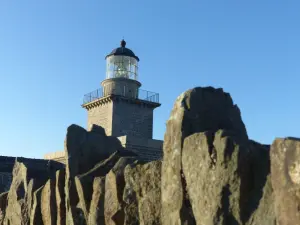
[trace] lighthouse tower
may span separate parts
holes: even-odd
[[[139,58],[135,55],[133,51],[126,47],[126,42],[122,39],[120,47],[116,48],[109,54],[105,57],[106,61],[106,77],[101,83],[101,87],[98,89],[85,95],[84,96],[82,107],[86,109],[88,114],[87,129],[89,130],[93,124],[99,125],[104,128],[107,135],[118,137],[125,148],[138,154],[141,158],[151,160],[160,158],[162,154],[162,141],[152,139],[153,135],[153,110],[160,106],[159,99],[159,94],[141,89],[142,84],[138,81],[138,68]]]

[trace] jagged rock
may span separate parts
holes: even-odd
[[[29,217],[31,215],[31,211],[33,204],[33,199],[34,189],[35,191],[38,187],[36,186],[38,185],[36,181],[34,180],[36,179],[31,179],[29,182],[27,189],[26,196],[25,195],[27,205],[28,213]]]
[[[104,205],[105,225],[115,225],[124,224],[124,203],[122,198],[125,185],[124,176],[124,170],[127,165],[133,163],[136,159],[132,157],[133,158],[121,158],[106,176],[105,181],[105,200]]]
[[[113,167],[120,159],[120,152],[116,151],[118,152],[113,153],[108,159],[104,160],[96,165],[96,166],[86,173],[75,177],[75,183],[79,202],[77,204],[82,211],[86,223],[87,223],[89,216],[90,203],[92,199],[93,194],[93,190],[94,180],[97,177],[104,177]]]
[[[251,140],[248,145],[250,152],[250,173],[248,176],[247,180],[243,182],[244,186],[244,190],[248,197],[245,202],[242,202],[242,206],[244,213],[243,217],[243,221],[247,221],[247,225],[276,225],[276,220],[273,203],[274,202],[273,187],[272,189],[270,170],[270,146],[260,144]]]
[[[55,180],[49,179],[42,189],[41,200],[41,211],[43,223],[45,225],[55,225],[57,221],[57,207],[56,202],[55,189],[56,185]]]
[[[11,225],[17,224],[15,225],[29,224],[32,212],[33,206],[33,193],[40,187],[45,184],[46,181],[55,174],[55,168],[35,168],[35,166],[30,164],[30,161],[26,161],[20,162],[16,161],[12,173],[13,177],[11,186],[7,196],[7,206],[5,212],[4,224],[6,225],[10,224]]]
[[[181,158],[183,142],[186,137],[194,133],[208,131],[215,132],[220,129],[225,129],[235,132],[238,138],[242,141],[247,141],[248,138],[244,123],[242,122],[239,108],[233,104],[231,97],[228,93],[224,93],[222,89],[215,89],[211,87],[205,88],[195,88],[184,93],[177,98],[167,124],[163,147],[164,155],[162,166],[162,223],[167,225],[180,224],[195,224],[194,217],[191,213],[189,200],[185,198],[186,194],[183,186],[185,182],[182,175],[182,162]]]
[[[87,172],[91,169],[98,163],[103,160],[107,158],[113,153],[118,150],[123,149],[121,144],[119,140],[114,137],[110,137],[106,136],[101,127],[93,125],[92,131],[88,132],[83,128],[74,124],[68,127],[65,142],[65,155],[67,160],[66,163],[66,172],[68,177],[73,177]]]
[[[16,162],[13,171],[13,179],[8,195],[8,205],[6,209],[6,213],[5,217],[4,224],[8,224],[13,225],[29,224],[30,216],[31,212],[32,198],[32,193],[46,181],[51,175],[50,173],[44,174],[39,174],[38,171],[32,168],[28,164]],[[34,180],[30,181],[33,176]]]
[[[274,200],[273,189],[271,183],[271,175],[268,175],[267,178],[265,185],[262,189],[261,192],[262,192],[262,196],[258,204],[257,210],[254,211],[249,220],[246,224],[253,225],[276,225],[276,218],[274,210],[274,204],[273,206]]]
[[[229,224],[243,224],[241,216],[242,216],[243,210],[240,204],[244,201],[248,193],[243,190],[243,183],[247,178],[248,173],[245,169],[247,166],[248,152],[246,147],[238,145],[232,137],[228,137],[224,131],[219,131],[214,134],[210,132],[193,134],[185,139],[182,151],[182,160],[183,172],[186,182],[186,187],[193,211],[197,224],[213,225],[216,224],[224,225]]]
[[[87,215],[83,211],[79,204],[79,197],[77,192],[74,178],[75,176],[87,173],[91,170],[100,162],[108,158],[113,152],[119,151],[123,149],[119,140],[115,137],[110,137],[106,136],[101,127],[94,125],[90,132],[88,132],[81,127],[74,124],[68,127],[65,142],[66,171],[65,188],[66,221],[69,225],[73,225],[75,220],[81,221],[75,223],[82,223],[82,221],[85,221]],[[91,195],[91,192],[86,194]]]
[[[104,206],[105,186],[105,177],[96,177],[95,179],[94,177],[93,188],[93,193],[92,198],[90,204],[90,208],[88,220],[88,225],[102,224],[104,225],[105,223],[104,210]]]
[[[43,186],[42,186],[34,192],[33,197],[33,204],[30,217],[30,225],[34,225],[43,224],[43,222],[41,212],[41,197]]]
[[[0,194],[0,225],[2,225],[4,220],[6,207],[7,207],[7,202],[8,192],[4,192]]]
[[[130,225],[138,224],[144,225],[161,224],[160,216],[161,212],[161,161],[154,161],[146,164],[128,165],[125,169],[124,175],[126,184],[123,196],[123,200],[126,204],[125,211],[125,223],[123,224]]]
[[[285,139],[276,139],[273,143],[271,147],[271,176],[272,184],[274,191],[274,199],[275,197],[274,206],[278,225],[285,225],[300,224],[300,158],[300,139],[292,138],[287,138]]]
[[[28,219],[28,217],[27,213],[23,214],[25,210],[24,207],[26,207],[23,203],[27,189],[28,182],[27,179],[27,170],[26,166],[22,163],[20,163],[16,162],[13,171],[13,179],[8,195],[8,204],[6,209],[6,213],[4,223],[6,225],[17,225],[26,224]]]
[[[66,223],[66,219],[65,200],[64,186],[65,182],[65,171],[64,169],[56,172],[56,179],[55,184],[56,182],[55,191],[56,200],[57,214],[57,218],[56,225],[65,225]]]

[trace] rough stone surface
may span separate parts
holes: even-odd
[[[7,204],[7,202],[8,192],[4,192],[0,194],[0,224],[2,225],[3,222],[5,217],[5,211]]]
[[[142,164],[128,165],[125,169],[124,174],[126,183],[123,196],[123,200],[126,204],[125,211],[125,224],[139,224],[144,225],[161,224],[160,216],[161,208],[161,161],[154,161],[146,164]]]
[[[37,178],[40,174],[44,177],[51,175],[55,171],[63,168],[63,164],[50,160],[38,159],[26,158],[22,157],[18,157],[0,156],[0,193],[8,191],[12,182],[12,178],[13,174],[12,175],[14,165],[16,161],[20,163],[23,163],[29,170],[30,171],[36,173],[31,176]]]
[[[93,193],[90,205],[90,208],[88,222],[89,225],[98,224],[105,224],[104,209],[104,205],[105,185],[105,177],[96,177],[95,179],[94,177],[93,188]]]
[[[28,180],[27,179],[27,170],[26,166],[22,163],[19,163],[17,161],[13,170],[13,180],[8,195],[8,204],[5,217],[4,224],[16,224],[14,225],[21,224],[26,224],[28,220],[27,208],[24,203],[25,195],[27,191]]]
[[[98,163],[103,160],[107,158],[113,153],[118,150],[123,149],[118,139],[116,138],[106,136],[103,128],[94,126],[89,133],[83,128],[73,124],[67,128],[67,133],[65,143],[65,157],[67,158],[66,167],[66,172],[68,177],[74,177],[77,175],[82,174],[87,172],[91,169]]]
[[[123,191],[125,186],[124,175],[124,170],[127,165],[132,163],[136,160],[133,158],[121,158],[106,176],[105,185],[105,200],[104,204],[105,224],[108,225],[113,225],[124,224],[124,216],[125,218],[124,212]]]
[[[182,181],[183,177],[182,170],[182,147],[185,138],[194,133],[208,131],[215,132],[220,129],[229,130],[235,132],[239,139],[243,141],[249,140],[248,138],[244,123],[242,121],[239,108],[233,104],[231,97],[228,93],[224,93],[222,89],[216,89],[210,87],[206,88],[195,88],[188,91],[179,96],[176,100],[170,117],[167,123],[167,127],[165,135],[163,148],[164,152],[164,157],[162,165],[162,223],[168,225],[188,223],[186,224],[194,224],[193,217],[190,213],[190,204],[189,200],[185,198],[187,194],[183,185],[186,181]]]
[[[66,224],[66,220],[65,199],[64,187],[65,181],[65,171],[64,169],[56,172],[56,178],[55,182],[56,186],[55,187],[56,205],[57,211],[57,219],[56,224],[59,225],[64,225]]]
[[[42,174],[38,173],[38,171],[24,163],[16,162],[13,171],[13,178],[11,186],[8,195],[8,204],[6,209],[6,213],[4,221],[4,224],[9,224],[11,225],[16,224],[20,225],[21,224],[28,224],[30,219],[32,201],[32,193],[38,188],[45,183],[47,179],[52,176],[55,171],[50,171],[50,173]],[[35,179],[31,181],[31,178]]]
[[[300,157],[300,139],[290,138],[284,139],[276,139],[273,143],[271,147],[271,177],[275,200],[274,205],[278,225],[283,225],[300,224]]]
[[[33,197],[33,206],[31,212],[30,221],[30,225],[36,225],[43,224],[43,222],[41,212],[41,197],[43,186],[42,186],[34,192]]]
[[[248,222],[245,224],[254,225],[276,225],[276,218],[273,205],[274,201],[273,188],[272,189],[270,170],[270,146],[260,144],[251,140],[248,146],[250,153],[250,172],[245,183],[244,184],[246,185],[248,198],[246,200],[243,204],[244,211],[243,220]]]
[[[96,125],[94,125],[88,133],[85,129],[74,124],[68,127],[65,142],[66,171],[65,186],[65,191],[66,217],[66,222],[71,225],[85,221],[87,215],[80,206],[76,207],[79,203],[79,198],[75,183],[74,177],[83,174],[87,173],[95,167],[100,162],[108,158],[113,153],[117,151],[123,150],[119,140],[114,137],[107,137],[103,128]],[[91,195],[89,192],[87,195]]]
[[[211,134],[203,133],[197,133],[192,135],[185,139],[184,146],[182,152],[182,159],[183,171],[185,178],[187,191],[192,207],[197,224],[213,225],[214,224],[242,224],[240,203],[242,200],[242,194],[248,194],[242,192],[241,188],[244,175],[242,169],[246,164],[247,150],[240,147],[230,138],[224,136],[224,132],[222,131],[216,133],[213,141]]]
[[[41,211],[43,223],[45,225],[55,225],[57,221],[57,209],[55,191],[56,183],[55,185],[55,180],[49,179],[42,189],[41,198]]]

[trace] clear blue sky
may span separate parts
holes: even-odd
[[[274,0],[177,1],[172,0],[131,1],[102,1],[56,0],[46,1],[30,0],[22,1],[0,0],[0,93],[1,99],[0,122],[0,155],[6,155],[42,158],[44,153],[62,150],[67,127],[73,123],[86,127],[87,115],[81,105],[83,95],[100,87],[100,83],[105,77],[105,55],[118,45],[124,35],[128,48],[132,49],[140,58],[140,79],[144,89],[160,93],[161,107],[155,110],[154,138],[163,139],[165,124],[177,96],[184,91],[195,86],[207,86],[222,87],[225,91],[230,93],[235,103],[240,107],[250,138],[263,143],[272,143],[275,137],[300,136],[300,75],[300,1]]]

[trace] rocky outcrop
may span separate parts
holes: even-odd
[[[125,168],[124,175],[126,185],[123,192],[123,200],[126,205],[124,209],[125,213],[125,219],[124,224],[145,224],[143,225],[161,224],[161,169],[161,161],[155,161],[145,164],[141,164],[129,165]]]
[[[11,186],[7,196],[7,206],[5,210],[5,216],[3,224],[8,224],[12,225],[16,224],[29,224],[30,219],[32,211],[32,207],[34,200],[34,192],[39,188],[50,178],[54,176],[55,171],[51,171],[45,174],[40,174],[33,168],[24,163],[16,162],[13,171],[13,178]]]
[[[178,97],[168,121],[164,142],[164,157],[162,161],[142,162],[133,154],[123,148],[117,138],[106,136],[103,128],[94,125],[89,132],[74,124],[68,128],[65,143],[66,167],[58,170],[49,170],[41,174],[25,163],[15,162],[12,184],[9,191],[0,195],[0,225],[37,225],[66,225],[94,225],[98,224],[115,225],[194,225],[291,225],[300,224],[299,206],[300,178],[300,139],[290,138],[275,140],[272,146],[263,145],[249,139],[238,108],[232,101],[230,95],[222,90],[209,87],[189,90]]]
[[[65,142],[66,172],[64,190],[65,194],[66,214],[66,220],[67,224],[86,224],[89,216],[88,213],[89,203],[92,196],[92,187],[94,178],[105,176],[109,171],[121,157],[133,156],[134,154],[125,151],[117,138],[106,136],[103,128],[96,125],[93,126],[89,132],[82,128],[76,125],[72,125],[68,128]]]
[[[274,190],[274,207],[278,224],[283,225],[300,224],[300,139],[290,138],[284,139],[276,139],[273,144],[271,148],[271,174],[272,186]]]
[[[241,141],[246,142],[248,138],[244,123],[242,121],[239,108],[233,104],[231,97],[228,93],[224,93],[222,89],[216,89],[210,87],[206,88],[195,88],[184,93],[177,98],[167,124],[163,147],[164,153],[164,158],[162,166],[162,220],[163,224],[195,224],[194,216],[191,212],[190,200],[185,198],[186,195],[184,175],[182,169],[182,149],[185,138],[195,133],[204,132],[209,131],[213,133],[221,129],[232,131],[237,138]]]
[[[7,200],[8,192],[3,192],[5,193],[1,193],[0,196],[0,224],[4,224],[3,223],[5,216],[5,212],[7,205]]]
[[[207,133],[196,133],[186,138],[184,144],[182,151],[182,170],[186,185],[185,187],[192,209],[197,224],[204,224],[208,225],[219,224],[242,224],[241,211],[241,206],[240,202],[247,197],[242,195],[247,195],[242,188],[244,179],[248,179],[243,166],[247,166],[246,162],[248,151],[240,146],[230,137],[226,136],[225,132],[221,130],[215,134]]]

